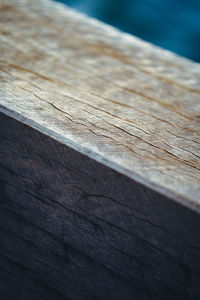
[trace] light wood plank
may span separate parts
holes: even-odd
[[[1,1],[0,15],[1,27],[0,50],[1,54],[0,63],[1,88],[0,97],[1,110],[44,132],[79,151],[148,186],[153,188],[190,207],[196,207],[199,211],[200,197],[200,144],[199,134],[200,82],[200,69],[199,65],[174,55],[96,21],[83,16],[61,5],[44,0]]]

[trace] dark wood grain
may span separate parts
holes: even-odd
[[[154,191],[99,163],[11,118],[1,114],[0,119],[0,283],[0,299],[139,299],[200,299],[200,236],[199,232],[200,220],[199,215]]]

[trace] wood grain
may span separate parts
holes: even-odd
[[[80,14],[60,4],[45,0],[0,0],[0,295],[0,299],[77,300],[144,300],[184,300],[200,300],[200,216],[200,135],[200,65],[163,50]]]
[[[2,109],[11,115],[17,114],[26,123],[48,134],[79,151],[148,186],[156,189],[178,201],[199,210],[200,198],[200,150],[199,127],[200,87],[200,66],[149,44],[67,9],[62,5],[43,0],[1,1],[0,14],[1,28],[0,53],[0,75],[1,81],[0,102]]]
[[[6,295],[17,300],[26,299],[57,299],[89,300],[97,299],[144,300],[151,299],[198,300],[200,296],[199,284],[200,280],[200,219],[198,214],[187,208],[144,186],[76,151],[5,115],[0,115],[0,122],[0,249],[0,298]]]

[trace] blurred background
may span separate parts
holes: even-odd
[[[56,0],[62,2],[78,10],[129,33],[167,49],[170,50],[197,62],[200,62],[200,0]]]

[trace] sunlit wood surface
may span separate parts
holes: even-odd
[[[42,126],[52,131],[51,136],[59,135],[63,142],[144,184],[155,188],[190,206],[200,204],[200,148],[199,127],[200,115],[200,69],[199,65],[189,62],[170,53],[156,48],[133,37],[121,33],[107,26],[65,9],[60,5],[55,5],[47,1],[1,1],[0,16],[1,27],[0,52],[0,67],[1,85],[0,104],[6,109],[25,117],[27,123],[33,125],[37,123],[43,131]]]

